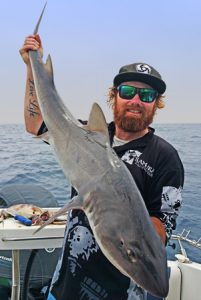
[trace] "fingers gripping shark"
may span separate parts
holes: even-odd
[[[168,292],[168,281],[166,251],[152,224],[143,200],[134,180],[129,171],[110,146],[107,126],[104,115],[98,104],[94,103],[89,117],[88,124],[84,126],[72,116],[57,92],[54,83],[51,59],[49,55],[45,65],[37,51],[30,51],[29,53],[39,105],[49,133],[49,141],[64,173],[79,194],[65,205],[56,215],[62,214],[71,209],[80,209],[85,212],[96,240],[103,253],[112,264],[122,273],[132,279],[142,287],[151,293],[159,297],[165,297]],[[44,225],[49,224],[55,216]]]

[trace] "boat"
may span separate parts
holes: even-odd
[[[201,264],[191,260],[188,255],[184,245],[187,244],[201,251],[201,236],[198,240],[194,240],[189,237],[191,231],[184,229],[181,234],[173,235],[169,244],[174,248],[175,248],[174,240],[179,246],[179,253],[175,253],[175,260],[168,260],[168,265],[170,274],[169,281],[169,286],[170,286],[168,295],[165,300],[201,300]],[[58,225],[54,226],[50,225],[41,232],[39,238],[33,238],[31,232],[35,230],[34,227],[28,227],[18,224],[17,229],[14,220],[11,218],[6,220],[0,229],[0,246],[1,250],[12,249],[13,259],[12,295],[11,296],[11,300],[19,300],[21,292],[20,289],[19,256],[19,249],[37,249],[41,247],[41,239],[43,242],[43,246],[46,248],[52,247],[52,243],[56,247],[62,247],[65,225]],[[25,295],[23,292],[23,299],[29,300],[27,296],[28,289],[28,284]],[[0,300],[4,300],[9,298],[0,299]],[[24,277],[24,282],[26,281]]]
[[[190,231],[185,229],[180,233],[182,234],[172,235],[171,242],[176,240],[178,244],[180,249],[180,253],[175,254],[175,260],[168,260],[168,265],[170,272],[170,278],[169,282],[170,286],[168,295],[166,300],[201,300],[201,263],[194,262],[189,258],[186,250],[183,244],[187,244],[200,250],[201,250],[201,237],[197,240],[192,239],[189,237]]]

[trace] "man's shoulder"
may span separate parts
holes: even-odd
[[[175,169],[179,169],[183,170],[183,165],[181,159],[177,150],[172,144],[163,138],[159,136],[154,134],[153,136],[152,151],[154,151],[155,155],[155,158],[158,166],[162,166],[166,165],[170,170],[170,168]]]
[[[153,138],[152,142],[154,146],[160,148],[161,151],[165,151],[166,153],[168,152],[177,153],[177,150],[176,149],[170,142],[163,138],[155,134],[153,134]]]

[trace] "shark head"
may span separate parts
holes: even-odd
[[[101,249],[112,264],[126,276],[134,280],[138,285],[142,287],[146,286],[146,290],[152,294],[158,297],[166,297],[168,293],[169,288],[168,279],[168,273],[166,272],[158,272],[161,268],[161,270],[167,269],[167,265],[164,259],[165,253],[157,252],[153,249],[152,241],[147,241],[142,239],[141,241],[126,237],[119,232],[118,234],[114,233],[114,235],[106,236],[103,237],[100,244]],[[160,273],[163,276],[157,276]],[[164,252],[165,252],[165,246],[163,248]],[[101,245],[103,245],[103,251],[101,246]]]

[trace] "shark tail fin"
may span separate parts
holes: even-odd
[[[47,3],[47,0],[44,6],[40,16],[37,23],[35,28],[33,34],[37,34],[38,32],[39,26],[43,16]]]

